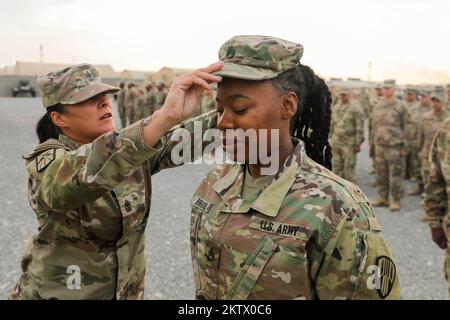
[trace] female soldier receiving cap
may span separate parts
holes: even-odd
[[[93,66],[86,64],[72,66],[37,79],[43,102],[47,112],[38,123],[36,130],[41,142],[26,159],[29,176],[29,201],[38,218],[39,230],[22,262],[23,273],[11,297],[18,299],[124,299],[143,298],[144,280],[146,264],[144,253],[144,232],[149,214],[151,190],[150,176],[160,170],[174,165],[170,159],[170,151],[175,144],[168,139],[171,132],[166,133],[170,128],[191,116],[198,108],[202,91],[210,88],[209,83],[220,81],[220,77],[210,74],[222,68],[222,61],[205,68],[175,79],[162,108],[149,118],[139,121],[120,131],[115,131],[112,110],[112,102],[106,94],[120,89],[101,83],[98,71]],[[202,121],[204,125],[215,125],[213,113],[195,119]],[[193,133],[192,120],[181,124]]]
[[[219,113],[218,128],[222,131],[240,129],[258,129],[279,130],[279,141],[268,141],[270,151],[277,143],[280,168],[273,176],[261,176],[262,164],[249,164],[249,147],[245,148],[245,164],[226,164],[211,171],[198,188],[192,200],[191,245],[197,299],[400,299],[399,280],[391,253],[381,234],[379,225],[366,198],[355,185],[335,175],[327,169],[331,167],[331,151],[327,141],[330,121],[330,93],[324,82],[308,67],[300,64],[303,49],[301,45],[275,38],[262,36],[237,36],[226,42],[219,51],[220,59],[225,62],[224,68],[216,73],[224,78],[218,85],[217,100]],[[224,139],[223,148],[236,159],[237,139]],[[258,133],[258,150],[262,139]]]

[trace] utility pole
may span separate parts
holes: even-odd
[[[368,81],[371,81],[372,63],[372,61],[369,61],[368,66]]]

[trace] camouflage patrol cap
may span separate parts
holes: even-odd
[[[407,85],[405,91],[405,93],[411,93],[418,94],[418,92],[417,88],[411,85]]]
[[[443,92],[439,91],[433,91],[430,96],[432,100],[433,99],[437,99],[442,102],[446,101],[445,100],[445,97]]]
[[[434,91],[439,92],[443,92],[445,91],[444,86],[440,85],[438,85],[434,87]]]
[[[274,37],[254,35],[240,35],[232,38],[225,42],[221,47],[219,51],[219,59],[225,63],[223,69],[215,73],[217,75],[230,78],[249,80],[258,80],[271,79],[288,70],[292,69],[298,65],[303,54],[303,46],[298,44]]]
[[[386,88],[391,88],[396,86],[396,82],[395,79],[387,79],[383,81],[383,87]]]
[[[338,90],[338,94],[341,95],[346,95],[351,93],[351,91],[349,87],[344,86],[342,87]]]
[[[423,89],[419,91],[419,95],[422,96],[430,96],[430,91],[426,89]]]
[[[89,64],[80,64],[67,67],[61,70],[55,72],[51,72],[37,79],[37,83],[42,99],[43,104],[45,108],[58,104],[73,105],[87,100],[99,94],[106,93],[110,93],[120,91],[120,89],[101,82],[100,76],[98,70],[93,66]]]

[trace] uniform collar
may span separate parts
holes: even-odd
[[[287,158],[268,186],[262,190],[259,194],[247,199],[242,199],[242,195],[245,165],[241,164],[234,164],[226,174],[214,183],[212,187],[218,194],[227,206],[221,211],[231,213],[246,213],[251,208],[265,215],[272,217],[276,217],[282,204],[287,194],[295,180],[299,169],[305,156],[304,146],[302,142],[296,138],[292,138],[294,145],[294,150]]]
[[[72,140],[65,135],[61,133],[60,133],[58,137],[58,141],[62,142],[65,145],[71,150],[74,150],[80,147],[81,145]]]

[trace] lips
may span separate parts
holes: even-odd
[[[112,113],[108,112],[106,113],[99,118],[99,120],[104,120],[108,119],[112,117]]]

